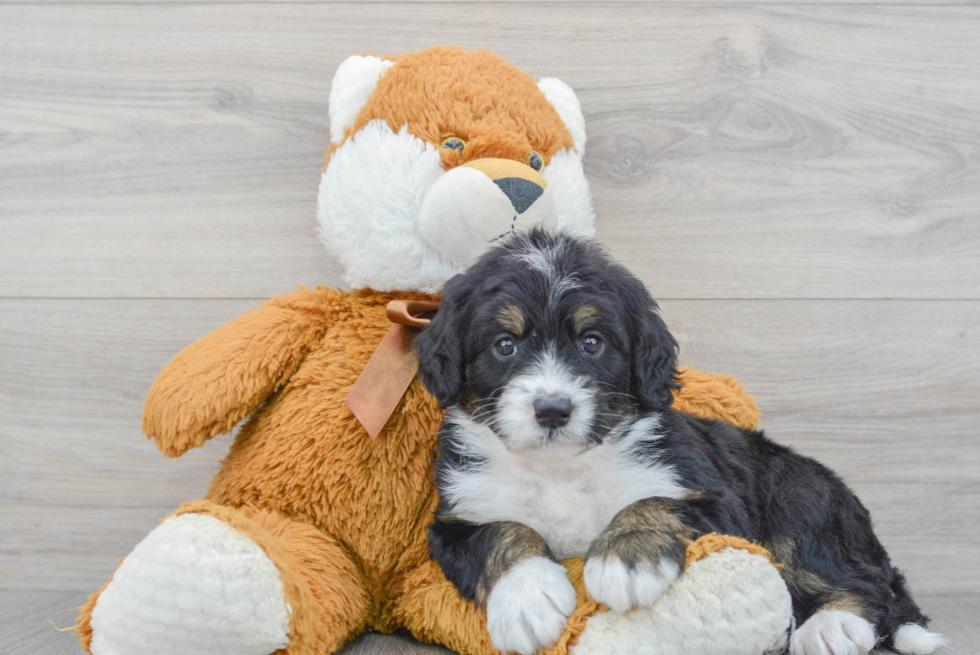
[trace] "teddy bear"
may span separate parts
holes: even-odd
[[[497,654],[488,634],[484,610],[461,597],[428,555],[426,534],[437,504],[432,462],[442,413],[436,400],[412,376],[411,355],[394,348],[391,359],[375,362],[392,333],[407,338],[424,323],[422,314],[395,319],[388,306],[432,308],[441,286],[504,236],[537,226],[591,238],[595,217],[582,163],[586,142],[585,121],[575,92],[557,78],[535,79],[492,53],[440,47],[394,57],[352,56],[337,69],[329,96],[330,141],[317,204],[321,239],[343,265],[348,291],[329,288],[304,289],[272,299],[188,346],[165,367],[147,394],[142,428],[166,456],[175,457],[243,423],[205,498],[184,503],[141,541],[82,609],[77,629],[82,647],[94,655],[176,654],[183,655],[329,655],[362,631],[406,629],[421,641],[442,644],[463,655]],[[626,653],[759,655],[784,648],[792,614],[786,586],[763,548],[731,537],[710,534],[689,545],[687,572],[652,606],[621,615],[595,603],[584,593],[581,558],[564,563],[580,597],[562,637],[547,653],[582,655]],[[685,368],[675,402],[678,409],[754,428],[759,412],[735,379]],[[359,413],[348,397],[368,366],[384,378],[388,367],[407,366],[408,380],[389,400],[392,406]],[[377,395],[371,388],[360,396],[370,405]]]

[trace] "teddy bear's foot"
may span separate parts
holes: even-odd
[[[90,648],[93,655],[171,654],[176,655],[267,655],[288,644],[288,609],[277,567],[254,541],[223,521],[203,514],[182,514],[167,519],[144,539],[124,561],[98,599],[91,616],[92,639]]]
[[[606,611],[590,617],[576,645],[568,649],[571,655],[710,655],[762,655],[786,644],[785,637],[791,621],[791,603],[787,589],[775,567],[763,556],[739,549],[729,548],[692,563],[652,607],[625,613]]]
[[[94,655],[264,655],[280,651],[287,655],[330,655],[364,627],[370,604],[358,567],[332,537],[309,525],[294,521],[274,512],[231,508],[205,500],[187,503],[152,532],[126,558],[110,582],[83,607],[77,629],[83,647]]]

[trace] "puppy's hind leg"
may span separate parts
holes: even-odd
[[[893,650],[904,655],[929,655],[946,642],[941,635],[928,631],[925,627],[928,621],[911,598],[902,573],[890,568],[891,584],[864,588],[863,592],[834,588],[810,570],[784,563],[781,572],[794,599],[794,610],[804,616],[813,612],[793,634],[790,641],[790,655],[863,655],[875,647]]]
[[[923,626],[916,623],[906,623],[897,629],[894,636],[892,648],[903,655],[930,655],[938,648],[948,643],[946,638],[942,635],[928,630]]]
[[[942,635],[925,629],[928,621],[911,597],[904,575],[896,571],[890,586],[888,624],[889,637],[884,640],[884,646],[904,655],[930,655],[939,647],[947,644],[946,638]]]
[[[893,650],[903,655],[929,655],[947,641],[940,635],[929,631],[923,625],[928,621],[906,595],[908,604],[904,603],[901,594],[892,595],[890,607],[877,613],[853,596],[842,594],[825,602],[792,636],[790,642],[790,655],[863,655],[877,646]],[[881,627],[882,635],[877,631],[869,618]],[[903,581],[898,581],[899,585],[904,589]]]

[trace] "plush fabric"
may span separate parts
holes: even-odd
[[[469,150],[464,153],[442,148],[443,167],[447,169],[472,158],[495,157],[525,161],[529,150],[536,150],[547,163],[558,150],[576,148],[575,140],[556,109],[540,90],[534,78],[489,51],[467,53],[458,48],[436,47],[417,53],[408,53],[391,58],[398,64],[387,70],[347,134],[355,134],[373,120],[383,120],[396,132],[404,125],[410,133],[427,142],[437,144],[452,136],[465,138]],[[557,95],[555,81],[545,83],[548,91]],[[566,107],[572,103],[565,92],[563,106],[568,116],[572,114]],[[581,126],[581,141],[584,146],[584,125]]]

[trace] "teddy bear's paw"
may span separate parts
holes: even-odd
[[[98,599],[91,618],[93,655],[226,655],[266,655],[288,645],[288,607],[285,602],[283,588],[277,567],[254,541],[226,523],[208,515],[188,513],[168,518],[144,539],[123,562]]]
[[[790,638],[796,627],[796,623],[795,618],[791,620],[790,624],[765,650],[763,655],[786,655],[789,650]]]
[[[674,560],[665,558],[656,562],[641,561],[629,566],[613,553],[589,558],[584,566],[584,581],[586,589],[592,598],[618,612],[625,612],[635,607],[650,607],[667,590],[680,574],[680,567]]]
[[[574,613],[577,600],[575,591],[563,566],[545,557],[531,557],[517,564],[501,577],[492,588],[487,601],[487,626],[494,646],[504,653],[516,652],[525,655],[532,655],[542,648],[552,646],[562,634],[568,618]]]
[[[792,606],[790,595],[779,572],[766,557],[742,549],[728,548],[692,563],[651,607],[622,613],[612,611],[600,612],[590,617],[576,644],[569,647],[569,655],[691,655],[695,654],[760,655],[779,642],[791,624]]]
[[[877,639],[874,627],[866,620],[852,613],[843,611],[821,611],[810,617],[792,636],[790,642],[790,655],[865,655],[875,646]]]

